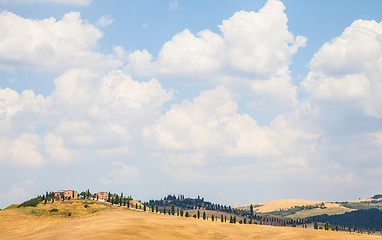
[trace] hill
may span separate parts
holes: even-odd
[[[328,239],[382,239],[382,236],[351,233],[298,228],[266,226],[262,225],[245,225],[206,221],[199,219],[172,216],[147,212],[136,211],[117,207],[109,207],[94,213],[90,213],[79,216],[63,217],[39,216],[13,208],[0,211],[0,239],[8,240],[19,239],[27,239],[31,240],[38,239],[114,239],[253,239]],[[64,202],[56,206],[59,211],[69,208],[77,203]]]
[[[342,214],[348,212],[353,211],[353,209],[346,207],[339,203],[335,203],[326,201],[315,201],[296,199],[282,199],[259,204],[252,204],[254,212],[263,213],[291,218],[295,219],[300,218],[304,218],[319,215],[328,214],[326,215]],[[233,208],[245,210],[249,210],[251,204],[247,205],[237,206]]]

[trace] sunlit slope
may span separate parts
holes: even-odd
[[[312,216],[324,214],[332,215],[333,214],[342,214],[346,212],[352,211],[355,209],[350,209],[343,206],[339,204],[325,201],[315,201],[296,199],[280,199],[277,200],[260,204],[253,204],[254,212],[267,213],[278,211],[283,211],[291,208],[297,206],[322,206],[322,208],[315,208],[307,210],[298,211],[297,213],[293,213],[285,216],[290,217],[300,218]],[[245,209],[250,210],[250,204],[248,205],[236,206],[240,209]]]
[[[382,236],[352,234],[345,232],[341,232],[296,228],[267,226],[261,225],[244,225],[207,221],[190,218],[163,215],[116,208],[112,208],[92,214],[79,217],[54,218],[50,217],[40,217],[13,210],[0,211],[0,239],[110,239],[218,239],[326,239],[382,239]]]

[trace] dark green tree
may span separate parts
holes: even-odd
[[[135,206],[136,208],[137,209],[138,209],[138,205],[137,202]]]
[[[189,217],[189,213],[188,210],[185,214],[185,217]]]
[[[171,206],[171,214],[174,215],[175,215],[175,206],[173,203]]]
[[[325,231],[326,230],[329,230],[329,222],[326,222],[324,226]]]
[[[250,214],[252,217],[254,212],[253,211],[253,205],[251,203],[250,208]]]
[[[152,202],[151,207],[153,213],[155,209],[154,208],[154,203],[153,204]]]
[[[163,213],[166,214],[166,207],[164,207]]]
[[[146,202],[144,202],[144,212],[146,212]]]
[[[198,209],[197,216],[198,220],[200,217],[200,211]]]
[[[206,220],[206,214],[203,210],[203,220]]]
[[[184,212],[182,208],[180,211],[180,216],[183,217]]]
[[[231,214],[230,219],[230,223],[233,223],[233,218]]]
[[[233,223],[237,224],[236,223],[236,216],[234,216],[233,219]]]
[[[177,216],[181,215],[180,214],[179,208],[177,208]]]
[[[318,229],[318,223],[316,222],[314,222],[314,229]]]
[[[245,217],[244,216],[243,223],[246,224],[247,222],[247,221]]]
[[[213,214],[211,217],[213,222],[215,219]]]
[[[221,222],[224,222],[224,219],[222,214],[221,217]]]
[[[130,199],[128,197],[127,202],[127,208],[130,208]]]
[[[156,213],[158,213],[158,205],[156,205],[155,209],[156,207]]]

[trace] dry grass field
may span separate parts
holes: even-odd
[[[53,214],[46,216],[40,216],[30,212],[32,210],[9,209],[0,211],[0,238],[5,240],[12,239],[123,239],[229,239],[326,239],[382,239],[382,236],[362,234],[364,235],[345,232],[339,232],[309,229],[267,226],[261,225],[245,225],[206,221],[200,219],[188,218],[143,212],[112,207],[103,207],[93,213],[87,209],[82,210],[74,203],[72,205],[73,209],[77,208],[77,216],[63,216]],[[59,211],[75,211],[61,203],[62,206],[55,205]],[[42,208],[49,208],[54,206],[47,207],[40,204],[35,210]],[[99,207],[93,206],[93,210]]]
[[[325,214],[331,215],[336,214],[343,214],[343,213],[352,211],[355,209],[350,209],[343,206],[339,204],[325,201],[313,201],[297,199],[282,199],[278,200],[272,201],[266,203],[258,204],[254,204],[254,211],[256,212],[265,213],[282,210],[289,209],[295,206],[319,205],[324,202],[325,209],[318,208],[307,210],[300,211],[294,214],[286,216],[293,218],[301,218],[318,215]],[[236,207],[240,209],[245,209],[249,210],[251,205],[243,205]]]

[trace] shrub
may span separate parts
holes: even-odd
[[[19,207],[25,207],[30,206],[35,207],[39,204],[42,199],[38,197],[36,198],[34,198],[24,202],[17,207],[21,208]]]
[[[68,214],[69,218],[71,216],[71,212],[69,212]]]
[[[51,212],[58,212],[59,210],[55,208],[54,208],[49,211]]]
[[[90,206],[86,204],[84,206],[85,208],[89,208]]]

